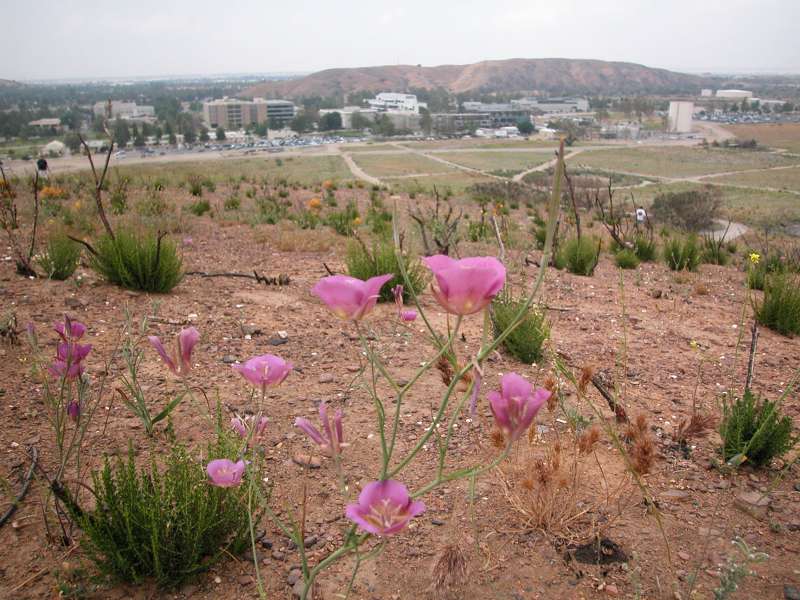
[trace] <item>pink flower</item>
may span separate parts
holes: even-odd
[[[450,314],[467,315],[477,313],[488,305],[504,285],[506,276],[505,267],[494,257],[474,257],[457,260],[441,254],[422,259],[432,272],[436,280],[438,287],[432,285],[432,290],[439,304]]]
[[[393,295],[400,319],[405,322],[411,322],[415,320],[417,316],[417,312],[414,310],[403,310],[404,306],[403,295],[404,288],[403,285],[397,285],[392,290]]]
[[[159,337],[155,336],[149,336],[148,340],[166,365],[175,375],[184,376],[191,370],[191,356],[194,347],[199,340],[200,334],[194,326],[181,330],[177,338],[177,346],[176,353],[171,356],[167,353]]]
[[[257,437],[261,435],[265,430],[268,423],[268,420],[266,416],[261,416],[257,422],[255,422],[255,416],[239,417],[238,416],[231,419],[231,427],[243,438],[247,437],[249,428],[255,423],[254,435]]]
[[[227,459],[217,459],[209,462],[206,469],[212,485],[219,487],[234,487],[240,485],[245,468],[245,463],[242,459],[235,463]]]
[[[80,377],[83,373],[85,368],[82,362],[87,357],[93,346],[67,342],[58,343],[57,350],[57,357],[48,369],[52,376],[59,378],[74,379]]]
[[[64,322],[55,323],[53,327],[64,342],[77,341],[86,333],[87,329],[83,323],[71,320],[69,316],[65,314]]]
[[[534,391],[532,385],[516,373],[508,373],[501,378],[501,392],[493,391],[487,395],[493,415],[498,426],[512,441],[517,440],[530,426],[539,410],[547,401],[552,393],[544,388],[538,388]]]
[[[360,494],[357,503],[346,505],[346,516],[367,532],[381,536],[386,536],[394,534],[405,528],[412,518],[423,513],[426,508],[424,502],[412,500],[405,485],[393,480],[386,480],[372,482],[366,485]]]
[[[334,456],[340,454],[342,448],[348,445],[344,442],[342,420],[342,411],[337,409],[333,421],[333,429],[331,426],[328,416],[326,403],[322,402],[319,407],[320,421],[324,431],[321,434],[307,419],[298,417],[295,421],[295,426],[304,431],[320,448],[323,453],[329,456]]]
[[[353,277],[342,275],[326,277],[318,281],[312,290],[332,311],[338,317],[345,320],[357,321],[367,315],[376,305],[382,286],[392,278],[391,273],[370,278],[365,281]]]
[[[279,385],[288,375],[291,371],[293,367],[292,363],[286,361],[272,354],[266,354],[249,359],[243,364],[236,364],[231,367],[245,378],[248,382],[257,387],[264,387],[272,385]]]
[[[68,405],[66,411],[69,418],[75,422],[77,422],[80,416],[80,403],[76,400],[72,400]]]
[[[417,317],[417,312],[414,310],[405,310],[400,313],[401,320],[405,322],[413,322]]]

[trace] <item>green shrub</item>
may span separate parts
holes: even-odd
[[[763,255],[757,264],[751,264],[748,255],[747,260],[749,267],[747,279],[747,284],[750,289],[763,290],[765,286],[767,275],[774,274],[782,274],[787,271],[786,264],[779,254]]]
[[[160,587],[173,588],[211,567],[224,557],[241,553],[250,541],[247,506],[248,485],[244,482],[235,488],[221,488],[208,484],[204,465],[190,457],[185,449],[175,445],[161,471],[154,462],[137,470],[132,447],[126,461],[106,459],[102,471],[93,473],[93,493],[96,505],[92,512],[71,511],[84,532],[82,547],[101,573],[118,580],[135,583],[153,579]],[[209,450],[209,458],[226,457],[233,458],[234,450],[226,450],[220,443]]]
[[[543,345],[549,336],[550,328],[543,310],[535,306],[531,306],[516,327],[503,341],[503,345],[510,354],[525,364],[531,364],[540,360],[543,355]],[[499,336],[512,322],[514,318],[525,303],[525,297],[514,298],[510,292],[504,291],[493,300],[491,314],[495,338]]]
[[[757,466],[765,465],[773,458],[779,457],[789,450],[795,444],[791,434],[792,422],[790,416],[781,416],[779,403],[760,399],[748,389],[743,396],[723,406],[723,414],[720,426],[720,434],[723,444],[721,449],[723,458],[726,462],[739,457]]]
[[[276,224],[285,218],[286,218],[287,210],[283,204],[279,204],[273,197],[265,197],[256,199],[256,205],[258,209],[258,213],[257,222],[271,224]]]
[[[640,260],[634,250],[626,248],[618,251],[615,255],[615,262],[618,267],[622,269],[634,269],[639,266]]]
[[[723,241],[717,240],[712,236],[706,234],[703,238],[701,259],[704,263],[724,266],[728,264],[730,260],[730,256]]]
[[[192,203],[187,206],[187,210],[196,216],[200,217],[211,210],[211,206],[208,200],[204,199],[202,200],[198,200]]]
[[[320,224],[321,220],[317,212],[310,210],[302,209],[292,214],[290,218],[294,222],[302,229],[315,229]]]
[[[208,191],[213,193],[216,189],[216,185],[214,181],[210,178],[206,178],[202,180],[201,185],[207,189]]]
[[[638,259],[642,262],[651,262],[656,260],[657,256],[657,247],[655,241],[639,234],[634,240],[634,251]]]
[[[49,237],[45,251],[39,257],[37,261],[39,265],[46,274],[48,278],[56,280],[66,280],[73,274],[77,267],[80,257],[81,250],[78,244],[62,233],[57,233]]]
[[[355,221],[359,216],[358,210],[354,202],[350,201],[345,209],[330,212],[325,218],[324,223],[332,228],[337,234],[345,236],[351,236],[356,226]]]
[[[566,241],[560,249],[556,258],[556,267],[561,269],[565,268],[570,272],[577,275],[588,276],[592,275],[598,263],[599,259],[600,245],[599,241],[591,237],[577,237]]]
[[[671,270],[678,271],[684,270],[695,271],[700,263],[700,250],[697,242],[697,238],[693,236],[688,236],[682,239],[676,237],[670,239],[665,243],[664,252],[664,260]]]
[[[711,186],[705,186],[705,188],[678,192],[665,192],[655,197],[651,208],[651,213],[658,222],[670,224],[688,231],[697,231],[709,228],[718,216],[722,205],[721,193],[718,189]]]
[[[763,301],[755,306],[755,312],[758,322],[784,335],[795,335],[800,334],[800,278],[787,275],[771,275],[767,279],[764,289],[764,296]]]
[[[471,221],[468,225],[467,236],[470,241],[475,242],[483,241],[492,237],[493,232],[489,223],[484,220],[482,221]]]
[[[359,279],[365,280],[378,275],[391,273],[395,276],[382,287],[379,301],[394,301],[392,290],[396,285],[404,285],[404,298],[407,299],[410,292],[401,274],[392,239],[382,239],[374,242],[371,251],[359,240],[353,240],[348,245],[345,258],[348,274]],[[427,271],[417,259],[404,255],[404,261],[411,286],[415,294],[419,294],[424,287],[427,280]]]
[[[91,267],[109,282],[128,289],[151,292],[166,293],[172,290],[183,278],[181,259],[178,255],[175,243],[162,235],[157,236],[151,233],[137,234],[130,231],[120,230],[116,234],[114,239],[106,235],[101,238],[95,246],[96,254],[92,256]]]
[[[241,205],[240,198],[236,195],[231,195],[225,200],[224,205],[224,211],[236,211],[240,209]]]
[[[160,193],[154,191],[149,193],[145,198],[140,200],[136,205],[136,211],[139,215],[147,217],[159,217],[165,215],[169,210],[169,205]]]
[[[190,176],[187,180],[188,190],[191,195],[197,197],[201,197],[203,193],[203,181],[199,177],[195,176]]]

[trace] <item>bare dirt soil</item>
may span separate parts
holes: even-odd
[[[452,597],[482,599],[598,598],[684,598],[696,573],[695,597],[709,598],[729,557],[737,557],[731,542],[737,536],[769,556],[742,585],[737,598],[783,598],[785,585],[800,587],[800,468],[780,463],[759,471],[745,466],[732,475],[715,468],[719,438],[713,430],[681,447],[673,440],[676,427],[691,414],[694,398],[701,412],[719,420],[720,394],[732,384],[742,389],[749,336],[737,350],[744,295],[744,274],[734,267],[701,266],[697,274],[674,274],[661,264],[644,264],[634,271],[619,271],[606,255],[592,278],[550,271],[543,290],[552,327],[552,349],[576,368],[591,365],[619,389],[628,415],[644,415],[655,444],[654,464],[643,479],[656,504],[649,507],[605,433],[581,465],[564,512],[576,520],[550,529],[535,526],[526,512],[537,512],[523,491],[531,462],[558,443],[566,449],[573,447],[563,412],[540,412],[536,437],[521,442],[501,469],[479,479],[473,506],[464,481],[448,484],[425,497],[428,509],[359,571],[351,598],[394,599],[428,598],[434,561],[445,544],[459,543],[469,559],[469,575]],[[118,344],[124,307],[137,317],[159,310],[151,331],[166,340],[191,323],[202,333],[190,382],[220,400],[227,414],[247,412],[250,392],[228,363],[271,351],[297,366],[282,387],[270,391],[265,449],[274,509],[283,514],[299,508],[305,486],[310,561],[317,562],[333,551],[348,525],[329,460],[312,470],[293,462],[295,453],[316,451],[292,423],[297,416],[314,417],[321,399],[345,411],[346,452],[343,464],[353,491],[376,477],[380,457],[373,404],[356,377],[364,362],[353,327],[335,319],[308,290],[326,273],[323,263],[338,272],[344,271],[342,243],[333,243],[316,253],[287,244],[281,225],[250,225],[191,216],[191,238],[181,245],[186,269],[288,274],[289,286],[267,287],[242,279],[188,277],[169,295],[157,296],[117,289],[81,267],[82,284],[26,279],[15,274],[12,260],[0,262],[0,306],[15,313],[21,328],[33,322],[45,344],[57,341],[49,326],[67,313],[87,324],[93,349],[86,366],[94,379]],[[80,547],[64,548],[47,541],[42,520],[43,481],[38,477],[13,519],[0,530],[0,598],[57,598],[56,585],[83,563]],[[28,467],[26,448],[36,446],[44,469],[53,466],[53,439],[24,345],[0,345],[0,474],[15,486]],[[448,463],[457,468],[496,456],[491,437],[493,421],[484,396],[505,372],[516,371],[541,385],[553,364],[524,365],[500,351],[487,362],[477,417],[462,416]],[[229,599],[257,596],[251,557],[230,558],[177,591],[161,592],[149,586],[110,585],[87,591],[87,597]],[[406,328],[397,323],[393,306],[379,305],[366,324],[376,334],[375,347],[398,379],[407,379],[432,351],[419,321]],[[86,458],[98,464],[104,454],[124,454],[130,441],[142,459],[152,452],[139,421],[109,395],[105,411],[85,443]],[[800,364],[800,342],[763,329],[758,343],[754,389],[776,399]],[[299,560],[288,539],[266,520],[258,526],[267,534],[257,552],[269,598],[291,598],[288,576]],[[409,449],[423,433],[444,386],[434,370],[425,375],[402,409],[399,452]],[[199,408],[185,401],[172,416],[178,439],[199,447],[213,435]],[[150,402],[158,406],[178,387],[149,348],[141,379]],[[341,598],[354,563],[348,558],[320,576],[320,592],[325,599]],[[437,457],[430,446],[401,477],[412,490],[429,482]],[[538,270],[510,248],[508,260],[511,281],[516,291],[530,285]],[[458,353],[466,357],[480,345],[482,318],[466,318]],[[597,561],[579,562],[586,553],[567,549],[590,541],[600,535],[616,544]],[[435,326],[444,331],[447,320],[430,294],[421,299]],[[565,386],[565,403],[589,419],[593,412]],[[461,244],[462,256],[497,253],[492,244]],[[613,414],[590,385],[588,395],[615,429]],[[800,403],[795,392],[785,402],[786,413],[799,423]],[[112,383],[120,374],[118,362],[108,372]],[[523,211],[513,211],[512,219],[524,223]],[[161,431],[155,451],[167,445]],[[289,334],[283,344],[277,332]]]

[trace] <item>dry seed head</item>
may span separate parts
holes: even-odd
[[[448,543],[443,548],[433,565],[432,574],[432,588],[439,597],[448,597],[467,581],[468,561],[460,543]]]
[[[585,395],[587,390],[588,385],[591,381],[594,374],[594,369],[590,366],[584,366],[581,371],[580,377],[578,381],[578,389],[581,395]]]
[[[492,429],[490,436],[492,444],[495,448],[501,449],[505,448],[506,444],[505,434],[498,428],[496,427]]]

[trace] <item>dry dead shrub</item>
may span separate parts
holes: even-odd
[[[675,441],[680,444],[685,444],[690,439],[694,437],[701,437],[707,434],[713,428],[714,420],[711,415],[703,415],[697,412],[693,412],[690,418],[682,420],[675,432],[674,437]]]
[[[282,252],[326,253],[340,245],[340,241],[334,233],[328,230],[316,229],[301,229],[282,224],[274,227],[259,229],[255,235],[255,240],[259,243],[267,244]]]
[[[697,282],[694,286],[694,295],[699,296],[703,296],[709,294],[709,288],[705,283],[701,282]]]
[[[588,385],[591,381],[594,374],[594,369],[590,366],[584,366],[581,371],[580,377],[578,381],[578,389],[581,395],[586,395]]]
[[[431,576],[431,595],[435,598],[443,600],[458,598],[463,598],[462,590],[468,579],[468,573],[469,561],[464,549],[466,545],[459,539],[455,539],[445,545],[434,560]]]
[[[569,542],[584,541],[597,535],[600,527],[606,527],[622,512],[621,505],[624,498],[629,498],[633,495],[623,493],[629,486],[630,479],[621,464],[614,478],[613,489],[594,449],[600,438],[600,428],[593,426],[577,435],[552,433],[542,444],[521,446],[518,458],[505,468],[498,470],[500,482],[511,507],[522,516],[521,529],[536,528],[560,540]]]
[[[548,411],[552,413],[556,408],[558,404],[558,382],[552,375],[548,375],[544,381],[544,388],[551,392],[551,394],[547,402],[547,407]]]
[[[644,414],[638,414],[634,422],[629,424],[625,435],[629,443],[629,452],[633,468],[638,474],[645,474],[649,472],[655,457],[655,446],[652,436],[649,431],[647,420]]]

